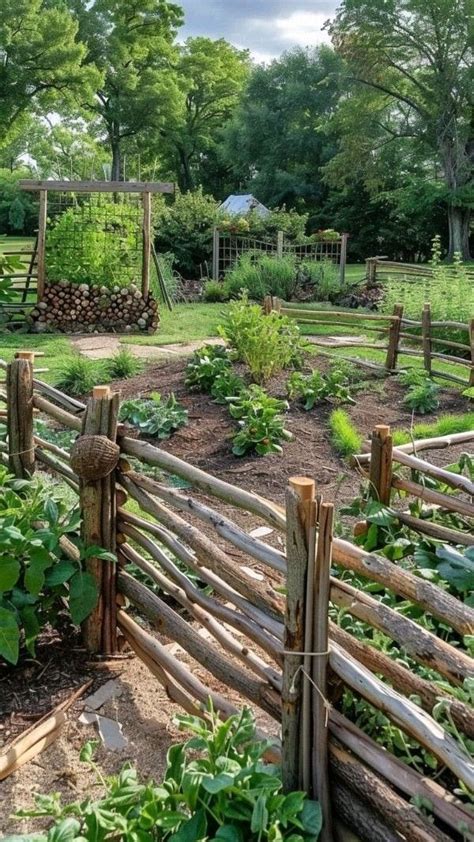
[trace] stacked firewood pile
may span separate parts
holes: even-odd
[[[27,318],[36,332],[44,332],[50,330],[57,330],[69,333],[86,333],[119,332],[128,333],[143,332],[154,333],[159,325],[158,305],[151,295],[144,298],[139,288],[133,284],[125,288],[82,284],[78,285],[65,281],[53,284],[46,284],[44,296]]]

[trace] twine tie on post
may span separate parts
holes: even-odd
[[[321,691],[314,681],[301,664],[297,669],[293,677],[289,692],[294,693],[296,689],[296,681],[299,674],[301,673],[304,677],[314,688],[320,697],[323,703],[325,711],[325,728],[328,724],[329,715],[331,708],[331,704]],[[328,648],[326,651],[316,652],[297,652],[290,650],[283,650],[283,655],[291,655],[305,657],[324,657],[330,655],[330,651]]]

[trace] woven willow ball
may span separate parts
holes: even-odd
[[[70,466],[81,479],[89,481],[102,479],[110,474],[117,465],[120,453],[120,447],[103,435],[85,435],[78,438],[72,447],[70,457]]]

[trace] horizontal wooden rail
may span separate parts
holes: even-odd
[[[41,180],[22,179],[18,183],[21,190],[34,192],[39,191],[46,191],[76,193],[174,193],[175,189],[174,183],[138,182],[112,181],[105,182],[99,181],[81,181]]]
[[[82,427],[82,423],[81,419],[67,411],[58,407],[50,401],[35,393],[33,397],[33,405],[39,410],[52,417],[57,421],[65,426],[77,431],[81,433]]]
[[[347,318],[349,324],[354,320],[363,321],[365,320],[387,322],[398,321],[398,317],[391,315],[367,313],[362,314],[352,311],[313,310],[309,309],[285,308],[282,307],[279,312],[283,315],[290,316],[295,318],[310,319],[312,315],[319,317],[324,316],[329,323],[332,318]]]

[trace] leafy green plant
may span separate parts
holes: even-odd
[[[253,379],[261,384],[283,369],[291,366],[296,367],[301,365],[306,344],[299,331],[297,324],[292,320],[274,313],[265,316],[258,305],[250,304],[247,293],[243,293],[239,299],[230,304],[223,324],[219,329],[220,334],[227,340],[236,353],[237,357],[248,365]]]
[[[207,302],[223,302],[228,300],[229,294],[226,285],[217,281],[210,280],[205,283],[203,290],[203,299]]]
[[[461,551],[448,545],[434,546],[425,540],[415,549],[414,560],[421,574],[430,579],[441,579],[448,583],[455,595],[464,600],[470,605],[474,605],[474,547],[469,547]]]
[[[290,377],[287,384],[288,395],[291,401],[296,398],[303,400],[303,406],[306,411],[311,410],[317,402],[324,400],[341,403],[355,403],[350,394],[348,379],[343,370],[334,366],[328,374],[323,374],[315,369],[308,376],[295,371]]]
[[[140,276],[141,253],[137,245],[137,233],[140,223],[136,208],[125,202],[121,203],[102,197],[82,201],[67,209],[53,221],[48,232],[47,273],[49,282],[65,280],[75,283],[97,284],[112,287],[116,285],[127,286]]]
[[[319,803],[309,800],[304,792],[282,793],[282,782],[277,768],[264,762],[263,757],[270,744],[256,741],[255,726],[252,714],[245,708],[240,714],[230,717],[224,724],[211,709],[208,724],[197,717],[179,716],[174,721],[194,734],[190,739],[169,749],[164,779],[160,786],[153,782],[141,783],[134,768],[126,765],[117,776],[104,780],[93,759],[95,745],[88,742],[81,753],[81,759],[92,766],[105,789],[105,795],[95,802],[90,796],[83,801],[63,806],[59,795],[36,796],[36,809],[18,811],[17,817],[52,817],[56,822],[48,833],[36,837],[36,842],[72,842],[77,839],[83,842],[102,842],[111,838],[147,842],[173,840],[177,842],[197,842],[204,839],[226,842],[277,842],[316,842],[323,824]]]
[[[242,392],[237,398],[231,398],[229,402],[229,409],[231,416],[239,421],[240,428],[233,439],[233,453],[238,456],[254,451],[259,455],[283,452],[279,442],[292,440],[292,434],[284,428],[284,421],[281,413],[288,409],[288,404],[284,401],[270,397],[260,386],[253,385]]]
[[[99,369],[97,362],[77,354],[67,359],[60,370],[56,384],[57,388],[71,395],[83,395],[90,391],[97,382],[97,377]]]
[[[339,454],[344,457],[350,457],[361,451],[363,438],[351,421],[347,413],[341,409],[335,409],[331,414],[329,420],[329,424],[331,435],[331,442]]]
[[[106,369],[110,379],[127,379],[132,377],[139,373],[143,370],[143,363],[129,349],[124,347],[118,350],[106,364]]]
[[[439,405],[439,387],[423,370],[417,369],[409,369],[398,374],[398,381],[404,386],[409,386],[408,391],[403,401],[404,405],[416,413],[421,414],[427,414],[436,410]]]
[[[228,350],[224,346],[218,345],[206,345],[195,351],[186,367],[185,385],[192,391],[210,392],[216,378],[230,370],[231,366],[231,362]]]
[[[228,399],[239,396],[245,388],[245,383],[243,379],[236,374],[228,367],[223,373],[217,375],[211,387],[210,393],[217,404],[228,404]]]
[[[288,301],[293,298],[297,285],[297,278],[296,259],[292,256],[279,257],[263,252],[248,252],[243,254],[227,274],[225,280],[225,287],[229,298],[238,297],[243,289],[247,290],[250,299],[257,301],[262,301],[265,295],[273,295]]]
[[[309,286],[313,288],[313,292],[311,296],[312,300],[324,302],[329,301],[334,301],[345,291],[341,285],[338,268],[336,264],[329,258],[323,258],[317,261],[309,260],[303,260],[298,267],[298,283],[305,288]]]
[[[65,604],[73,624],[80,624],[94,608],[98,596],[94,578],[82,569],[81,562],[72,561],[64,556],[59,542],[63,535],[77,532],[79,525],[78,515],[68,511],[52,498],[50,489],[45,489],[38,480],[30,481],[16,480],[0,466],[0,658],[16,665],[22,643],[34,658],[36,640],[45,624],[54,625]],[[113,556],[94,546],[80,552],[82,559],[93,556],[115,560]]]
[[[169,438],[173,432],[186,424],[188,420],[188,412],[176,399],[173,393],[164,401],[159,393],[153,392],[148,398],[142,399],[138,398],[124,401],[121,406],[119,416],[120,420],[132,423],[142,432],[150,436],[160,439]]]

